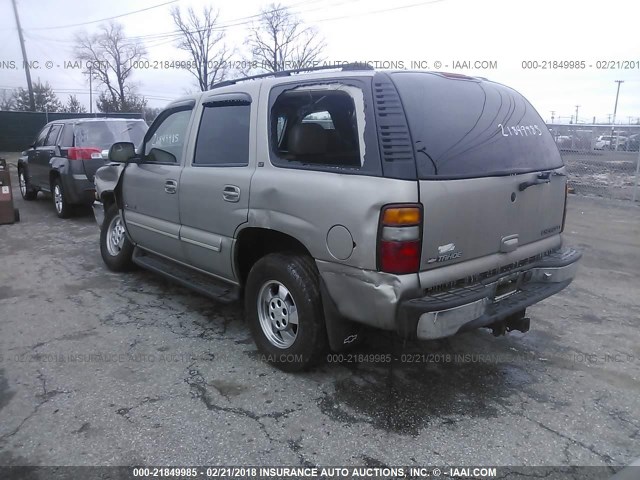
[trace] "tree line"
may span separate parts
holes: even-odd
[[[183,10],[179,7],[171,7],[170,14],[176,29],[174,46],[187,53],[186,69],[194,76],[196,86],[201,92],[209,89],[217,82],[254,73],[275,72],[287,69],[287,65],[306,65],[323,60],[322,53],[326,45],[316,28],[307,25],[287,7],[280,4],[271,4],[262,10],[249,25],[244,44],[241,48],[230,46],[227,41],[224,26],[219,19],[219,11],[212,6],[205,6],[199,11],[190,8]],[[99,91],[96,102],[98,112],[144,112],[145,116],[154,117],[159,109],[147,109],[148,100],[139,91],[139,84],[133,80],[134,65],[148,55],[141,38],[127,37],[121,23],[112,22],[100,25],[94,33],[82,32],[75,35],[73,52],[75,59],[92,67],[83,72],[96,84]],[[86,113],[86,108],[80,103],[75,95],[69,95],[66,102],[62,102],[48,82],[38,81],[33,84],[36,111]],[[27,89],[19,88],[11,92],[0,91],[0,110],[30,110],[29,93]],[[232,68],[231,59],[240,55],[245,61],[243,65],[259,65],[258,68]]]

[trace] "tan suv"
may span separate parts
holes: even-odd
[[[443,338],[473,328],[488,327],[498,334],[515,329],[525,331],[530,327],[525,308],[565,288],[575,275],[580,254],[562,243],[567,185],[565,169],[554,140],[534,108],[516,91],[485,79],[435,72],[377,71],[349,66],[340,71],[286,72],[225,82],[206,92],[175,101],[155,120],[137,154],[132,144],[116,143],[109,153],[113,164],[100,169],[96,176],[96,218],[101,227],[101,252],[106,265],[113,270],[125,270],[135,263],[219,300],[232,301],[244,296],[245,314],[257,345],[270,361],[285,370],[303,369],[321,358],[329,345],[334,351],[354,343],[363,324],[421,339]]]

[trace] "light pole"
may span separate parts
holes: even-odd
[[[620,87],[621,83],[625,83],[624,82],[623,80],[616,80],[614,81],[618,84],[617,86],[617,90],[615,103],[614,107],[613,120],[611,132],[611,139],[613,142],[614,134],[615,124],[617,109],[619,95]],[[615,143],[615,150],[617,150],[618,144],[618,140],[616,136]]]

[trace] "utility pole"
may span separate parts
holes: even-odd
[[[576,112],[575,116],[576,122],[575,122],[577,125],[578,121],[578,112],[580,105],[576,105]]]
[[[617,86],[617,90],[615,103],[614,107],[613,120],[611,132],[611,139],[613,142],[616,117],[618,101],[620,88],[621,83],[625,83],[624,82],[623,80],[616,80],[614,81],[618,84]],[[618,140],[616,136],[615,143],[615,150],[617,150],[618,144]]]
[[[551,122],[553,125],[555,116],[555,111],[551,111]]]
[[[12,0],[12,2],[19,38],[23,59],[23,63],[25,71],[28,89],[29,93],[30,107],[31,111],[35,111],[35,101],[31,78],[29,65],[20,22],[17,8],[15,0]]]

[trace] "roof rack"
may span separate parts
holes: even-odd
[[[303,72],[310,72],[326,70],[334,70],[339,69],[343,71],[374,70],[374,69],[371,65],[364,63],[347,63],[349,64],[337,65],[327,65],[286,70],[261,74],[239,78],[222,81],[212,85],[211,89],[232,85],[240,82],[271,77],[284,77]]]

